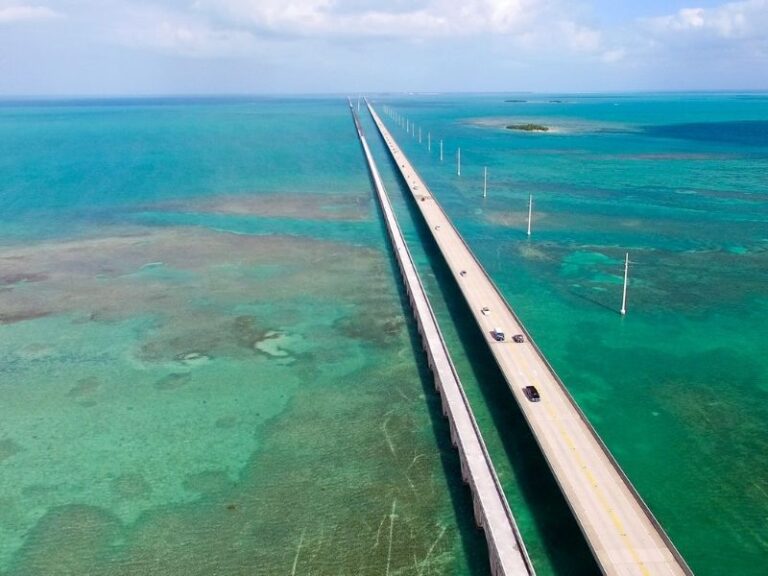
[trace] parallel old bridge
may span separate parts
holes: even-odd
[[[471,488],[476,523],[484,529],[489,550],[491,571],[494,576],[533,576],[534,571],[483,440],[419,276],[403,236],[357,115],[350,100],[350,107],[379,203],[384,216],[391,244],[394,251],[434,378],[436,387],[440,393],[444,415],[448,417],[452,442],[459,452],[462,476]]]

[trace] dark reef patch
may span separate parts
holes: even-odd
[[[190,474],[184,482],[184,488],[190,491],[205,494],[220,494],[235,487],[236,483],[232,481],[226,473],[222,471],[212,470],[191,475]]]
[[[405,319],[402,315],[392,316],[381,316],[374,314],[364,313],[359,316],[346,317],[336,322],[335,328],[345,336],[352,339],[366,341],[380,347],[386,347],[397,341],[405,326]]]
[[[235,318],[233,323],[232,332],[235,340],[239,346],[248,349],[253,349],[256,343],[264,339],[268,332],[258,326],[256,318],[251,315],[242,315]]]
[[[238,422],[237,416],[233,415],[229,416],[224,416],[216,420],[215,424],[216,428],[223,429],[230,429],[236,426]]]
[[[661,125],[644,127],[645,133],[651,136],[669,138],[750,146],[768,146],[768,121],[760,120],[756,121],[741,121],[719,122],[691,123]]]
[[[174,390],[182,387],[188,384],[191,379],[191,374],[187,373],[172,373],[156,381],[154,387],[160,390]]]
[[[36,319],[48,316],[52,312],[45,310],[31,310],[29,311],[24,311],[13,313],[0,313],[0,324],[12,324],[28,320]]]
[[[48,279],[48,275],[40,273],[9,273],[0,275],[0,286],[7,286],[25,282],[40,282]]]
[[[83,566],[92,567],[91,573],[104,573],[102,560],[119,538],[121,531],[120,523],[116,518],[101,508],[82,505],[69,505],[51,509],[37,524],[27,537],[8,574],[15,576],[31,576],[35,575],[58,576],[70,576],[83,573]]]
[[[2,439],[0,442],[0,464],[6,460],[23,450],[22,449],[21,446],[12,439]]]
[[[96,394],[101,386],[101,382],[98,378],[90,377],[88,378],[82,378],[67,392],[67,396],[83,401],[91,399],[94,394]]]
[[[147,481],[140,473],[127,473],[121,475],[113,480],[111,486],[113,493],[121,499],[130,500],[145,498],[150,496],[152,491],[151,485]]]

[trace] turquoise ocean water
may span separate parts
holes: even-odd
[[[405,312],[350,116],[344,100],[278,100],[54,102],[0,107],[0,170],[2,215],[0,277],[0,575],[143,574],[481,574],[487,570],[483,539],[472,526],[471,503],[461,483],[458,464]]]
[[[487,574],[484,540],[473,527],[471,508],[392,263],[344,98],[211,99],[3,102],[0,111],[0,574]],[[762,574],[768,555],[768,330],[764,321],[768,303],[768,96],[758,94],[524,95],[374,97],[422,127],[422,142],[386,121],[697,574]],[[366,129],[441,320],[537,569],[542,574],[595,573],[585,546],[487,356],[471,337],[472,325],[367,119]],[[624,252],[632,260],[627,316],[619,316]],[[552,127],[548,133],[520,133],[504,127],[530,121]],[[524,235],[528,196],[533,194],[533,235]],[[482,199],[482,169],[489,167],[488,198]],[[455,153],[462,147],[462,176],[456,176]]]

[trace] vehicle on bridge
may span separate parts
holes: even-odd
[[[532,402],[536,402],[540,401],[540,395],[536,387],[532,385],[523,387],[523,391],[526,397]]]
[[[499,329],[498,327],[493,329],[492,334],[495,340],[501,342],[505,341],[505,335],[504,331],[500,328]]]
[[[514,342],[519,343],[523,343],[525,340],[524,336],[521,334],[517,334],[512,337],[512,338]]]

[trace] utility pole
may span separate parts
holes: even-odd
[[[531,235],[531,231],[532,211],[532,195],[529,195],[528,215],[527,232],[528,237],[532,236]]]
[[[628,251],[625,256],[624,276],[623,291],[621,310],[620,311],[621,315],[626,315],[626,300],[628,280],[628,266],[629,262],[628,257]]]

